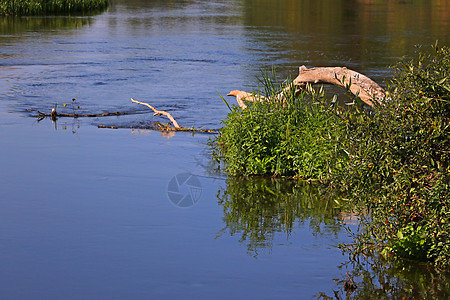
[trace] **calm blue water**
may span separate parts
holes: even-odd
[[[130,102],[130,96],[171,112],[182,126],[219,128],[228,110],[216,93],[224,95],[233,88],[251,91],[261,70],[274,66],[282,78],[296,75],[298,66],[342,65],[358,70],[380,82],[391,73],[385,67],[403,56],[414,57],[414,44],[431,45],[436,39],[449,43],[448,7],[438,1],[415,4],[367,4],[361,1],[324,1],[322,6],[314,1],[127,1],[115,0],[107,12],[90,17],[0,18],[0,299],[87,299],[255,298],[310,299],[323,292],[331,296],[337,288],[333,280],[346,272],[336,268],[346,259],[335,246],[349,239],[338,224],[344,217],[338,210],[321,204],[318,192],[296,192],[293,196],[272,182],[267,186],[278,195],[286,193],[295,204],[295,210],[282,205],[257,207],[256,213],[239,206],[239,197],[245,198],[253,183],[244,186],[214,169],[206,144],[211,135],[165,134],[147,129],[153,121],[166,121],[149,113],[147,109]],[[195,205],[184,209],[174,205],[168,194],[174,175],[192,173],[200,183],[193,194]],[[55,123],[47,119],[38,122],[33,116],[38,111],[49,112],[56,104],[61,112],[96,113],[119,111],[130,113],[126,116],[86,119],[61,118]],[[97,129],[97,124],[119,126],[119,130]],[[180,186],[180,196],[190,194],[192,186]],[[292,190],[307,191],[298,186]]]

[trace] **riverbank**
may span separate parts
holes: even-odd
[[[388,82],[387,96],[369,109],[362,106],[358,93],[348,109],[339,108],[336,97],[328,100],[322,88],[315,90],[310,85],[299,93],[291,85],[276,87],[272,78],[264,74],[262,81],[265,90],[256,94],[263,94],[267,97],[260,101],[246,102],[248,108],[235,107],[224,122],[225,126],[212,146],[217,156],[226,162],[226,171],[231,175],[245,176],[254,175],[291,176],[328,183],[334,192],[342,190],[350,201],[350,207],[359,209],[364,230],[356,236],[357,243],[352,248],[358,255],[380,251],[385,257],[394,256],[431,262],[441,267],[448,267],[450,263],[449,220],[448,216],[450,159],[448,153],[450,146],[448,138],[450,88],[448,79],[450,66],[450,53],[448,47],[439,47],[437,43],[431,49],[423,49],[415,60],[399,62],[395,67],[395,77]],[[351,80],[347,87],[350,91]]]
[[[103,10],[109,6],[109,0],[34,0],[29,1],[23,0],[17,0],[13,1],[9,0],[0,0],[0,15],[23,16],[57,14],[61,14],[84,13]]]

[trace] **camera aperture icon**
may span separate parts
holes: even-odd
[[[168,188],[167,193],[169,199],[175,206],[185,208],[190,207],[194,205],[199,201],[202,191],[201,184],[199,180],[196,176],[189,173],[181,173],[171,178],[168,184]]]

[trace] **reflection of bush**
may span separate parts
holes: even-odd
[[[421,265],[414,262],[409,262],[404,260],[398,261],[394,264],[390,264],[379,257],[375,258],[369,258],[361,256],[356,260],[352,260],[341,267],[348,269],[349,276],[344,272],[341,279],[336,280],[340,291],[338,293],[342,299],[446,299],[450,299],[450,290],[449,271],[440,271],[425,265]],[[357,287],[354,291],[346,288],[349,277],[356,283]],[[336,299],[322,294],[321,294],[318,299]]]
[[[340,212],[334,201],[320,199],[320,186],[308,185],[293,181],[278,180],[263,178],[256,178],[246,179],[229,177],[227,181],[227,187],[218,193],[219,204],[223,205],[224,213],[224,220],[231,235],[240,234],[242,243],[246,243],[250,253],[256,254],[258,249],[271,247],[276,233],[281,231],[289,236],[296,223],[301,224],[309,223],[312,233],[316,235],[325,234],[336,236],[339,230]]]
[[[0,15],[34,15],[57,14],[83,13],[87,12],[98,11],[104,9],[108,6],[110,0],[0,0]]]
[[[27,31],[38,31],[48,29],[53,29],[57,28],[66,29],[74,29],[81,28],[82,26],[90,24],[92,20],[88,18],[77,18],[73,17],[55,18],[38,18],[40,17],[32,18],[12,18],[0,18],[0,34],[5,35],[13,35]]]

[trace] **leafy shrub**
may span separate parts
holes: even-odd
[[[361,210],[369,213],[363,223],[364,229],[359,238],[361,245],[371,245],[387,254],[396,254],[397,256],[432,261],[439,265],[450,265],[450,200],[449,190],[450,169],[449,164],[450,134],[450,56],[448,47],[439,48],[436,44],[432,54],[420,54],[417,60],[403,61],[395,66],[395,75],[388,87],[388,97],[384,103],[375,105],[372,114],[348,114],[349,130],[347,131],[351,155],[347,169],[335,178],[341,181],[343,188],[353,195],[353,204],[359,204]]]

